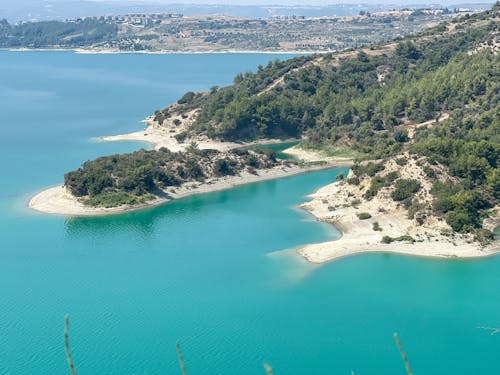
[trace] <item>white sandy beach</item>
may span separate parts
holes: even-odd
[[[156,151],[163,147],[167,148],[173,152],[183,151],[189,146],[191,142],[196,142],[198,149],[211,149],[221,151],[227,151],[234,148],[258,145],[281,143],[292,141],[297,141],[297,139],[290,139],[286,140],[280,139],[270,139],[251,142],[243,142],[239,143],[233,142],[227,142],[211,139],[205,136],[197,136],[193,138],[188,138],[182,142],[178,142],[175,136],[183,132],[193,123],[196,114],[192,111],[187,119],[180,116],[175,116],[167,121],[161,126],[150,117],[142,121],[147,126],[143,129],[135,132],[124,134],[98,137],[97,140],[110,142],[121,141],[136,141],[149,143]],[[173,125],[173,119],[179,120],[180,125]],[[331,162],[337,162],[333,158]]]
[[[293,156],[297,159],[307,162],[322,162],[333,163],[336,165],[342,165],[349,166],[353,164],[353,158],[335,157],[329,156],[322,152],[302,148],[296,145],[287,149],[283,150],[283,152],[289,155]]]
[[[151,144],[154,149],[157,150],[163,147],[167,148],[173,152],[184,151],[187,146],[189,146],[189,142],[180,143],[166,130],[152,127],[148,127],[143,130],[122,135],[104,136],[97,139],[104,141],[136,141],[145,142]],[[198,139],[196,140],[199,149],[212,149],[220,151],[226,151],[233,148],[241,146],[240,144],[229,142],[220,142],[207,139],[205,140]]]
[[[335,50],[327,49],[314,51],[285,49],[281,50],[246,50],[224,49],[190,50],[191,49],[179,50],[156,50],[128,51],[110,48],[103,49],[81,48],[30,48],[24,47],[22,48],[0,48],[0,50],[4,50],[14,52],[28,52],[32,51],[43,52],[73,52],[79,54],[136,54],[159,55],[192,55],[215,54],[255,54],[298,55],[305,55],[323,53],[338,52]]]

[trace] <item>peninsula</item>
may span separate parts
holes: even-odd
[[[453,20],[410,37],[355,50],[300,57],[284,61],[274,61],[256,71],[237,75],[232,86],[212,88],[208,93],[188,92],[175,103],[157,111],[149,119],[146,131],[105,140],[140,139],[154,143],[156,150],[108,157],[85,163],[81,169],[65,174],[65,189],[95,213],[110,209],[133,209],[186,193],[189,184],[207,189],[207,183],[217,186],[222,178],[226,187],[253,179],[276,177],[304,171],[304,160],[315,161],[314,168],[332,166],[335,161],[353,164],[349,176],[339,176],[339,181],[317,191],[303,207],[322,221],[331,222],[345,233],[339,241],[308,245],[298,250],[308,261],[320,263],[351,254],[372,251],[450,258],[488,256],[500,250],[492,231],[497,226],[500,191],[498,160],[500,153],[500,119],[497,112],[500,99],[500,2],[488,11]],[[290,151],[302,159],[298,164],[277,159],[273,152],[236,148],[242,145],[291,138],[302,141]],[[49,211],[43,193],[30,202],[31,207]]]
[[[85,163],[80,169],[66,174],[64,184],[43,190],[30,199],[28,206],[35,210],[47,213],[75,216],[97,216],[115,214],[157,206],[172,200],[192,195],[223,190],[240,185],[284,177],[321,169],[351,165],[353,160],[349,158],[326,158],[320,153],[307,153],[308,157],[294,160],[280,160],[272,149],[266,148],[268,144],[279,144],[282,139],[268,139],[263,141],[239,143],[213,140],[197,135],[178,141],[176,135],[185,132],[191,123],[189,116],[181,120],[173,119],[160,125],[149,117],[145,122],[149,125],[142,131],[123,135],[100,137],[104,141],[118,141],[129,140],[147,142],[153,146],[154,151],[140,150],[131,154],[106,156]],[[292,148],[289,155],[295,155],[296,151]],[[310,155],[315,155],[312,161]]]

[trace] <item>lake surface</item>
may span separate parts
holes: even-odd
[[[500,335],[478,327],[500,327],[500,257],[468,261],[444,261],[383,254],[375,254],[346,258],[321,267],[308,264],[292,252],[302,244],[335,239],[340,235],[332,227],[317,222],[296,207],[317,188],[332,181],[343,169],[310,173],[289,178],[248,185],[231,190],[183,199],[154,209],[103,218],[67,218],[28,211],[26,202],[35,191],[62,182],[63,173],[96,156],[133,150],[145,146],[137,143],[101,143],[94,137],[137,130],[141,119],[190,90],[201,90],[230,83],[235,73],[252,69],[278,56],[270,55],[81,55],[59,52],[0,52],[0,172],[0,374],[67,374],[63,340],[63,316],[69,312],[71,319],[70,339],[78,374],[180,374],[175,347],[176,340],[181,342],[189,375],[263,374],[263,362],[272,364],[275,374],[297,375],[304,374],[404,374],[404,368],[391,334],[398,331],[416,374],[475,374],[499,372]]]

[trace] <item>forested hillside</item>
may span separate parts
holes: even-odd
[[[495,92],[496,83],[494,78],[498,76],[498,57],[492,49],[498,46],[499,15],[497,8],[488,13],[483,13],[449,25],[443,25],[414,38],[353,52],[306,57],[272,63],[254,73],[239,74],[235,79],[234,85],[215,90],[206,96],[199,96],[185,104],[201,108],[192,131],[207,133],[210,137],[236,140],[283,136],[306,136],[311,145],[345,145],[361,149],[367,153],[382,153],[396,151],[404,137],[388,137],[388,131],[392,135],[399,125],[411,122],[422,122],[433,119],[441,113],[462,107],[480,96]],[[270,89],[265,89],[278,79],[282,80]]]
[[[442,25],[413,37],[356,51],[297,58],[283,62],[275,62],[252,73],[237,76],[232,86],[212,90],[208,95],[186,95],[175,107],[176,113],[197,108],[197,116],[189,132],[225,140],[249,140],[273,137],[303,137],[302,146],[331,151],[342,149],[356,150],[365,159],[383,159],[406,151],[426,157],[431,164],[443,166],[456,181],[447,183],[436,182],[432,191],[435,197],[434,213],[444,216],[454,230],[463,232],[479,228],[486,209],[496,206],[500,197],[500,177],[497,164],[500,151],[500,114],[498,105],[500,97],[500,3],[496,3],[492,10]],[[170,116],[170,106],[155,115],[159,123]]]

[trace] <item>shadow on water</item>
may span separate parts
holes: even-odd
[[[343,168],[328,172],[324,171],[311,175],[307,174],[281,179],[243,185],[236,188],[205,194],[195,195],[177,200],[152,208],[115,215],[96,217],[70,217],[65,222],[65,228],[66,236],[73,238],[78,237],[114,237],[121,236],[126,237],[135,236],[145,239],[154,237],[166,231],[183,231],[185,226],[196,225],[206,228],[210,226],[216,230],[220,229],[216,225],[225,225],[239,231],[243,222],[253,227],[260,232],[265,224],[266,230],[279,229],[280,222],[272,219],[281,217],[284,212],[296,211],[295,205],[301,203],[302,199],[298,200],[293,190],[302,190],[304,184],[313,186],[305,189],[305,193],[310,193],[316,184],[312,181],[308,181],[309,177],[313,180],[321,175],[331,175],[332,182],[337,173],[344,172]],[[296,215],[298,225],[304,216],[300,213]],[[284,215],[293,221],[289,214]],[[230,223],[223,221],[228,219]]]
[[[172,221],[184,221],[188,217],[199,212],[204,204],[204,200],[197,199],[190,197],[181,201],[169,202],[159,206],[142,210],[120,214],[96,217],[70,217],[65,222],[66,233],[70,236],[77,236],[89,234],[96,235],[105,235],[125,233],[134,233],[144,237],[148,237],[154,234],[157,227],[157,223],[163,220]],[[218,199],[223,203],[225,199]]]
[[[157,230],[158,222],[175,223],[186,223],[215,206],[221,207],[230,201],[241,199],[239,195],[231,194],[231,191],[228,190],[215,193],[203,194],[187,197],[155,207],[121,214],[96,217],[70,217],[65,220],[65,229],[68,236],[83,236],[90,234],[93,236],[99,236],[118,235],[122,233],[133,234],[146,238],[154,235]],[[256,184],[246,186],[250,194],[255,194],[264,187]],[[276,184],[271,181],[264,186],[267,193],[272,193],[276,188]]]

